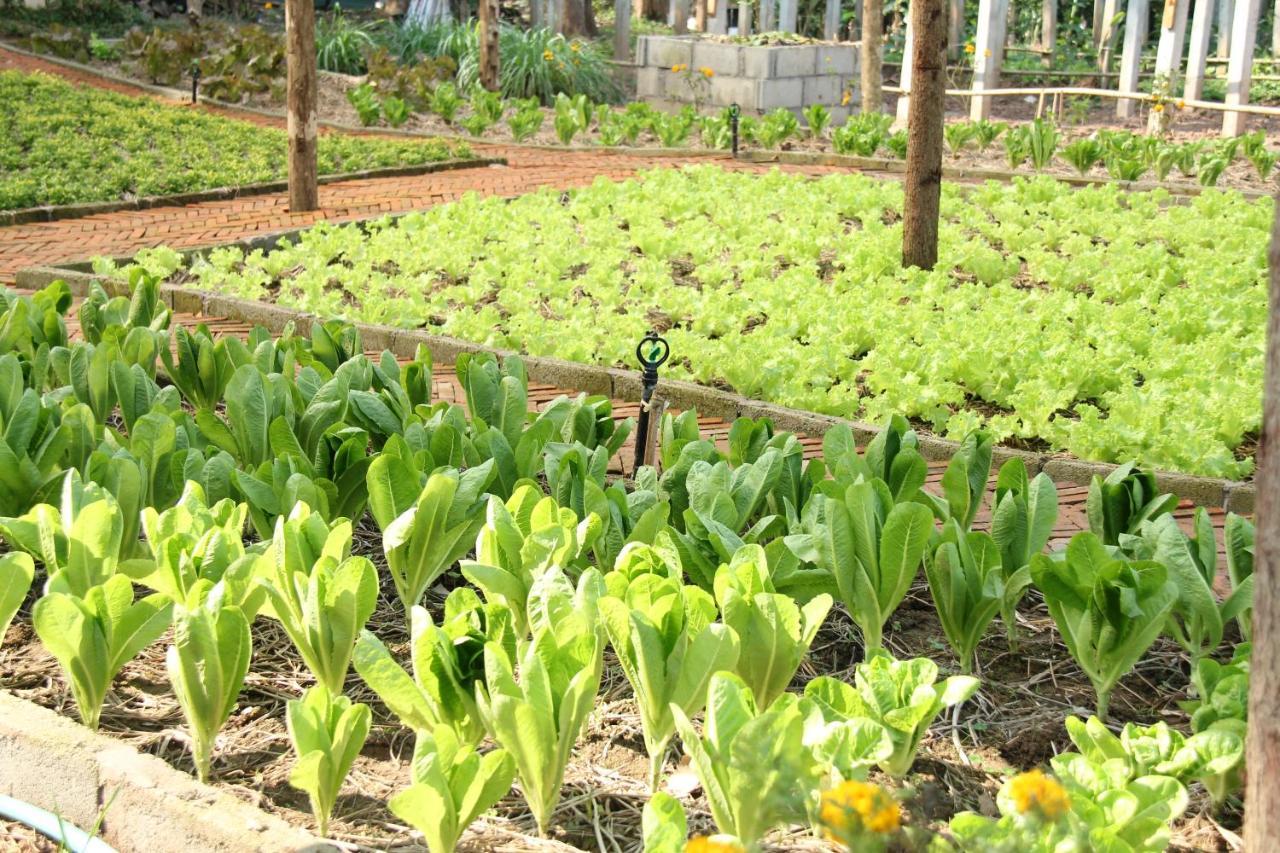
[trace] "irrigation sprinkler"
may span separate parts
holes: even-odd
[[[650,464],[653,458],[654,442],[650,435],[652,398],[659,379],[658,369],[669,358],[670,350],[669,343],[655,331],[650,329],[637,345],[636,352],[637,359],[642,369],[642,386],[641,405],[638,418],[633,471],[646,464]]]

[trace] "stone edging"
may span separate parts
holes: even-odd
[[[687,381],[661,379],[656,392],[669,406],[731,421],[737,417],[770,418],[778,429],[818,437],[837,424],[849,425],[858,443],[863,445],[881,431],[873,424],[781,406]],[[176,312],[223,317],[248,324],[261,325],[276,334],[289,323],[300,325],[319,319],[314,315],[295,309],[172,285],[162,285],[162,301]],[[591,365],[549,357],[520,354],[531,381],[632,402],[641,400],[639,372]],[[357,323],[367,350],[389,350],[398,357],[412,357],[420,344],[427,347],[437,363],[453,363],[460,353],[488,351],[503,357],[517,353],[421,330]],[[1254,483],[1160,471],[1155,472],[1159,489],[1174,493],[1198,506],[1220,507],[1243,515],[1254,512],[1255,490]],[[1094,476],[1105,477],[1118,467],[1115,463],[1092,462],[1061,453],[1038,453],[997,446],[994,453],[995,465],[1015,456],[1023,459],[1031,476],[1042,471],[1058,482],[1088,485]],[[78,296],[86,293],[92,282],[100,282],[112,293],[123,293],[128,289],[93,273],[88,262],[58,266],[34,267],[19,271],[15,283],[18,288],[35,290],[62,278]],[[947,460],[958,450],[960,444],[928,434],[919,434],[920,453],[929,460]],[[292,241],[304,228],[228,244],[248,251],[271,248],[284,241]],[[183,251],[186,260],[213,247],[203,247]]]
[[[337,851],[331,846],[265,812],[176,770],[158,757],[143,754],[123,742],[95,732],[48,709],[0,690],[0,792],[47,810],[90,832],[102,814],[100,838],[119,850],[158,853],[183,853],[194,850],[228,853],[299,851]]]
[[[26,208],[9,211],[0,211],[0,227],[5,226],[70,219],[129,210],[144,210],[158,207],[179,206],[283,192],[288,190],[288,181],[272,181],[176,194],[144,197],[132,200],[77,203]],[[506,165],[506,159],[499,157],[481,157],[469,159],[454,159],[422,164],[379,168],[320,176],[317,183],[324,185],[346,181],[420,175],[466,168],[479,168],[495,165]]]

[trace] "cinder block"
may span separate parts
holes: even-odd
[[[817,48],[817,62],[816,73],[823,74],[854,75],[856,67],[856,48],[852,45],[822,45]]]
[[[669,69],[674,65],[683,64],[692,65],[693,41],[689,39],[669,37],[642,37],[647,41],[646,54],[646,65]]]
[[[793,78],[789,79],[758,80],[756,105],[757,109],[766,112],[779,108],[800,109],[803,104],[804,87],[801,79]]]
[[[752,78],[766,78],[773,75],[773,58],[777,49],[764,47],[742,47],[741,52],[743,67],[743,75]]]
[[[738,45],[706,41],[698,41],[693,49],[691,66],[697,71],[706,66],[716,75],[738,76],[741,72],[741,60],[742,48]]]
[[[773,76],[779,78],[801,77],[815,74],[817,69],[817,62],[818,50],[817,46],[806,45],[788,47],[774,48],[775,57],[773,71]]]
[[[639,68],[637,75],[637,97],[642,98],[650,98],[663,97],[665,93],[666,77],[670,74],[669,70],[652,66]]]
[[[822,104],[828,106],[837,105],[841,102],[842,90],[840,78],[833,75],[805,77],[803,83],[803,104],[807,106],[813,104]]]
[[[726,106],[737,102],[743,110],[755,110],[757,93],[756,81],[741,77],[716,77],[712,78],[710,82],[710,99],[714,104]]]

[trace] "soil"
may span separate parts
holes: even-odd
[[[23,824],[0,819],[0,849],[12,853],[57,853],[59,848],[58,844]]]
[[[925,740],[911,775],[900,781],[873,774],[873,779],[896,788],[916,826],[939,829],[960,809],[995,814],[995,794],[1009,773],[1038,765],[1071,746],[1061,720],[1067,713],[1088,714],[1093,704],[1091,688],[1064,648],[1042,603],[1032,595],[1019,612],[1020,648],[1011,653],[997,621],[980,649],[982,689],[962,707],[957,731],[949,715],[939,718]],[[514,790],[466,834],[462,850],[638,850],[648,762],[629,685],[609,654],[597,703],[570,763],[550,839],[539,839],[524,802]],[[306,797],[287,783],[292,757],[283,718],[286,704],[312,682],[280,626],[261,618],[255,623],[253,663],[236,711],[218,739],[212,783],[298,826],[313,829]],[[342,791],[332,825],[333,838],[358,850],[422,850],[420,837],[387,810],[387,799],[408,784],[412,737],[353,673],[345,692],[374,709],[374,728]],[[147,649],[119,675],[102,714],[102,731],[165,760],[184,772],[192,772],[183,718],[167,682],[163,639]],[[1112,722],[1164,720],[1185,730],[1188,721],[1175,702],[1185,695],[1187,660],[1172,643],[1162,640],[1115,692]],[[74,718],[75,709],[59,666],[35,639],[29,620],[30,597],[7,634],[0,658],[0,684],[14,694]],[[945,676],[958,670],[945,642],[925,584],[920,580],[886,627],[886,647],[898,657],[929,656],[938,662]],[[791,688],[796,690],[821,673],[847,679],[861,654],[855,626],[838,604],[820,631]],[[1188,815],[1176,828],[1175,841],[1182,849],[1227,850],[1224,834],[1239,830],[1241,813],[1231,808],[1215,823],[1207,814],[1205,793],[1194,787]],[[684,800],[694,833],[712,829],[704,795],[677,746],[667,756],[663,786]],[[407,666],[407,633],[388,578],[383,577],[383,596],[369,626]],[[368,555],[385,575],[378,531],[367,523],[357,528],[355,552]],[[774,850],[831,850],[797,829],[770,838]],[[442,586],[430,591],[427,606],[439,614],[446,591]],[[20,832],[0,823],[0,848],[8,849],[6,832]]]

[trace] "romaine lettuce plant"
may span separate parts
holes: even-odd
[[[1138,534],[1143,524],[1173,511],[1179,501],[1175,494],[1159,494],[1154,475],[1137,467],[1133,462],[1118,467],[1105,478],[1095,475],[1090,484],[1086,504],[1086,511],[1090,529],[1105,545],[1119,546],[1123,534]]]
[[[1011,649],[1017,646],[1017,605],[1031,583],[1030,562],[1032,557],[1043,552],[1052,533],[1058,514],[1057,491],[1052,479],[1042,472],[1029,480],[1024,462],[1016,457],[1003,464],[998,474],[992,509],[991,534],[999,549],[1004,585],[1000,611]]]
[[[968,675],[952,676],[937,684],[938,668],[933,661],[923,658],[902,661],[880,654],[856,666],[854,686],[829,676],[820,676],[806,685],[805,696],[815,702],[828,722],[839,722],[864,718],[880,724],[887,731],[892,744],[892,753],[879,762],[880,769],[892,776],[904,776],[910,770],[923,737],[934,720],[945,708],[967,700],[978,688],[979,680]]]
[[[30,555],[20,552],[12,552],[0,556],[0,645],[11,622],[24,600],[33,583],[35,574],[34,563]]]
[[[256,562],[254,572],[266,589],[267,614],[278,620],[317,682],[333,696],[341,696],[356,640],[377,603],[378,581],[376,569],[367,558],[350,556],[352,532],[351,523],[343,519],[332,526],[302,503],[296,505],[287,519],[278,520],[274,537]]]
[[[290,784],[308,794],[320,837],[328,836],[329,823],[337,796],[355,759],[363,748],[371,723],[371,713],[367,705],[352,702],[346,696],[330,694],[322,685],[306,690],[300,700],[290,700],[287,706],[286,723],[291,743],[297,757],[289,777]]]
[[[91,729],[97,729],[105,696],[116,674],[143,649],[161,636],[170,624],[173,609],[171,601],[163,595],[153,594],[135,601],[132,583],[124,575],[116,574],[78,594],[70,589],[50,590],[36,602],[32,614],[32,623],[41,642],[59,662],[65,672],[82,722]]]
[[[749,849],[754,849],[766,832],[779,824],[804,821],[815,799],[822,770],[805,740],[806,727],[813,708],[794,694],[785,695],[764,710],[754,700],[752,691],[738,676],[720,671],[711,676],[706,703],[706,720],[700,735],[684,712],[674,705],[672,711],[685,749],[705,793],[714,820],[719,831],[732,836]]]
[[[224,602],[224,586],[199,580],[186,600],[175,607],[173,640],[166,652],[167,669],[176,697],[187,721],[192,754],[198,778],[203,782],[208,780],[216,737],[234,708],[249,667],[252,644],[248,620],[241,608]]]
[[[484,680],[484,647],[491,641],[514,657],[515,643],[511,612],[503,605],[482,605],[473,590],[464,587],[452,591],[446,600],[442,623],[436,626],[426,608],[415,606],[411,614],[410,658],[413,676],[402,669],[385,645],[369,630],[363,631],[355,646],[354,665],[358,673],[402,724],[419,733],[429,733],[444,725],[453,729],[464,743],[478,744],[484,733],[475,698],[476,687]]]
[[[421,488],[418,473],[401,459],[382,454],[373,462],[368,471],[369,507],[383,535],[383,548],[395,588],[407,614],[420,601],[430,585],[473,547],[477,533],[483,525],[486,502],[483,493],[493,474],[492,462],[487,462],[460,473],[446,468],[431,475]]]
[[[850,484],[843,494],[814,496],[815,511],[806,532],[786,537],[786,544],[799,559],[813,563],[830,575],[831,583],[862,633],[865,656],[869,659],[882,648],[882,628],[905,595],[917,573],[934,529],[932,513],[919,502],[895,503],[889,487],[879,478]]]
[[[1039,554],[1032,558],[1031,573],[1070,652],[1092,683],[1097,697],[1097,715],[1105,721],[1112,689],[1128,673],[1160,634],[1178,598],[1178,588],[1161,564],[1150,562],[1130,562],[1111,556],[1097,535],[1084,531],[1073,537],[1061,562]]]
[[[602,581],[594,568],[582,574],[576,595],[558,567],[552,567],[536,580],[530,603],[531,638],[514,659],[502,645],[491,641],[484,646],[485,683],[476,687],[477,708],[488,734],[513,757],[521,789],[541,833],[545,835],[560,797],[564,773],[572,750],[594,704],[602,670],[603,643],[598,629],[595,603]]]
[[[757,708],[766,709],[783,694],[796,672],[832,605],[831,597],[820,593],[801,608],[792,597],[775,592],[764,551],[759,545],[747,545],[735,554],[732,562],[720,567],[715,576],[715,598],[721,614],[721,621],[738,636],[739,653],[734,671],[750,688]]]
[[[735,631],[715,622],[716,607],[711,595],[697,587],[684,585],[679,578],[646,572],[630,575],[616,571],[604,577],[608,595],[599,602],[604,626],[621,666],[633,690],[640,715],[646,748],[650,758],[649,789],[657,788],[667,748],[676,726],[670,709],[674,704],[689,717],[701,710],[710,676],[718,670],[732,670],[738,661],[739,644]],[[628,552],[622,560],[632,566],[645,558]],[[628,551],[645,550],[645,546],[628,546]]]
[[[388,804],[391,812],[423,833],[430,853],[453,853],[464,831],[481,814],[492,806],[510,790],[516,771],[516,764],[507,750],[495,749],[481,756],[472,744],[459,738],[453,729],[442,726],[433,731],[419,734],[411,767],[411,786],[391,798]]]
[[[969,674],[972,670],[978,645],[1005,598],[1004,579],[997,545],[988,533],[973,531],[966,533],[958,520],[953,517],[944,525],[941,539],[932,556],[925,560],[925,572],[944,633],[959,661],[962,674]]]

